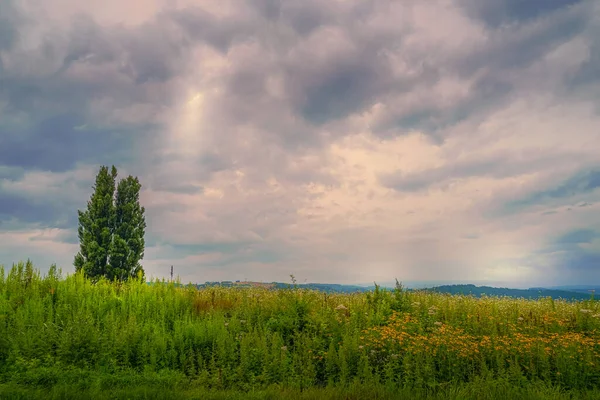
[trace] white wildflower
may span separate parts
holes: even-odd
[[[437,326],[441,326],[444,324],[442,322],[438,321],[437,321],[433,324]]]

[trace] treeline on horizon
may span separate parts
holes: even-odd
[[[574,301],[595,299],[594,293],[586,293],[582,291],[576,291],[541,288],[519,289],[501,288],[486,286],[478,286],[471,284],[454,284],[452,285],[442,285],[429,288],[411,289],[405,288],[406,291],[426,291],[456,295],[464,295],[477,297],[488,296],[493,296],[532,299],[540,299],[549,297],[556,300],[561,299]],[[245,288],[257,286],[267,287],[271,289],[286,289],[292,286],[304,289],[315,290],[327,293],[362,293],[376,290],[378,288],[385,290],[394,288],[386,288],[376,284],[372,286],[364,286],[340,284],[320,283],[301,283],[303,284],[275,282],[266,283],[231,281],[215,281],[202,284],[191,284],[198,289],[218,286],[221,287],[232,287]],[[177,283],[182,286],[186,286],[185,284]],[[152,280],[149,284],[153,284]]]

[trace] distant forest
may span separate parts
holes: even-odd
[[[476,286],[472,284],[464,284],[460,285],[443,285],[430,288],[416,289],[404,289],[410,291],[428,291],[440,293],[471,295],[475,297],[488,296],[503,296],[517,298],[536,299],[550,297],[554,299],[577,300],[589,300],[593,298],[593,293],[588,289],[571,289],[567,290],[557,289],[537,288],[521,289],[499,288],[487,286]],[[316,290],[329,293],[347,293],[364,292],[374,290],[376,286],[364,286],[337,284],[313,283],[305,283],[303,284],[296,284],[295,287],[305,289]],[[235,287],[253,287],[260,286],[272,289],[285,289],[295,286],[290,284],[277,282],[267,283],[222,281],[224,282],[210,282],[194,285],[198,288],[214,286]]]
[[[568,300],[588,300],[592,298],[592,293],[587,293],[553,289],[540,288],[520,289],[498,288],[486,286],[477,286],[470,284],[466,285],[445,285],[423,290],[432,291],[442,293],[472,295],[476,297],[481,297],[482,295],[493,296],[506,296],[516,298],[528,298],[533,299],[549,297],[556,299],[562,298]]]

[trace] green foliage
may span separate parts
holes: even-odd
[[[117,277],[121,279],[127,276],[136,277],[140,272],[143,276],[143,269],[139,261],[143,258],[145,245],[144,236],[146,225],[144,216],[145,208],[140,206],[139,199],[139,194],[141,186],[137,177],[128,176],[128,177],[120,181],[117,190],[115,202],[115,227],[110,257],[111,275],[107,278]]]
[[[554,299],[584,300],[593,299],[593,293],[578,292],[540,288],[536,289],[520,289],[500,288],[485,286],[477,286],[470,284],[462,285],[443,285],[428,289],[427,290],[439,293],[458,294],[472,295],[477,297],[486,296],[506,296],[516,298],[529,298],[533,299],[550,297]]]
[[[86,211],[78,211],[79,219],[78,233],[80,244],[80,250],[74,258],[74,264],[76,271],[81,271],[87,276],[95,280],[102,276],[110,280],[118,279],[123,280],[134,277],[143,277],[144,272],[140,262],[144,255],[144,237],[146,225],[144,215],[145,209],[139,205],[139,194],[141,186],[137,177],[129,176],[121,180],[116,188],[117,169],[113,166],[109,172],[108,166],[102,166],[97,175],[93,194],[88,202]]]
[[[600,385],[600,366],[597,361],[600,350],[600,305],[597,301],[576,302],[457,296],[421,291],[404,291],[400,285],[391,291],[377,287],[372,293],[332,294],[297,288],[274,290],[263,288],[208,287],[200,290],[177,282],[130,280],[121,283],[100,277],[93,283],[81,270],[64,278],[54,265],[43,278],[29,261],[14,265],[6,272],[0,267],[0,376],[1,392],[15,394],[11,398],[111,398],[108,394],[113,389],[125,398],[208,398],[226,393],[264,393],[265,398],[303,398],[348,398],[445,398],[460,399],[549,398],[585,398]]]
[[[87,375],[90,383],[82,387],[64,382],[65,372],[56,370],[54,375],[61,380],[49,388],[34,386],[13,384],[0,384],[0,392],[4,398],[15,400],[78,400],[82,399],[109,400],[123,399],[128,400],[273,400],[360,400],[368,399],[377,400],[493,400],[599,400],[597,391],[571,391],[566,393],[555,387],[542,383],[525,387],[515,386],[504,380],[482,380],[450,386],[431,391],[406,388],[393,389],[380,384],[366,384],[354,383],[347,388],[338,387],[298,389],[281,388],[276,386],[262,390],[252,391],[228,390],[213,390],[197,386],[196,382],[188,382],[180,376],[155,373],[139,374],[123,374],[116,377],[101,374]]]

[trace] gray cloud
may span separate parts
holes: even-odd
[[[542,204],[562,203],[566,199],[572,198],[574,196],[593,192],[600,187],[600,170],[593,169],[582,171],[567,179],[560,184],[553,188],[535,192],[524,198],[508,202],[504,206],[504,211],[514,213],[524,208]]]
[[[16,3],[0,0],[0,195],[0,231],[21,231],[11,241],[25,249],[31,236],[39,247],[50,240],[38,231],[44,227],[66,229],[52,236],[53,243],[75,243],[76,209],[84,207],[94,177],[73,179],[69,174],[87,165],[112,164],[142,179],[148,222],[148,264],[180,260],[190,277],[222,273],[245,274],[249,264],[257,275],[281,279],[293,265],[317,277],[360,279],[368,273],[397,273],[397,264],[406,265],[407,272],[440,273],[432,266],[441,261],[446,274],[475,272],[474,259],[491,258],[490,266],[523,259],[520,246],[501,251],[485,241],[516,242],[552,231],[563,212],[545,213],[537,222],[547,230],[522,233],[479,211],[490,205],[476,196],[469,212],[453,198],[450,183],[480,177],[492,178],[487,190],[499,194],[497,202],[521,196],[506,205],[503,216],[520,213],[537,204],[560,205],[574,196],[593,195],[600,184],[598,170],[583,171],[553,188],[533,190],[529,181],[518,194],[500,186],[499,181],[567,165],[573,171],[585,164],[576,148],[558,152],[559,141],[534,151],[529,138],[512,138],[508,150],[494,151],[493,134],[481,137],[502,124],[500,111],[537,95],[569,113],[590,95],[598,66],[597,24],[592,1],[519,2],[515,0],[447,3],[423,2],[348,1],[344,2],[241,0],[231,10],[210,10],[210,1],[200,7],[166,8],[141,24],[103,25],[93,15],[77,14],[67,24],[55,25],[17,8]],[[590,231],[579,231],[550,244],[571,254],[564,261],[583,272],[595,260],[593,250],[581,249],[582,240],[593,241]],[[566,66],[545,57],[576,38],[591,57],[581,65]],[[594,125],[581,123],[579,137],[592,143]],[[554,75],[538,78],[535,65],[551,65]],[[482,254],[472,250],[474,240],[446,243],[442,238],[476,239]],[[569,215],[593,212],[592,198],[589,207],[575,207]],[[50,171],[39,183],[25,172]],[[531,108],[532,119],[544,119],[543,107]],[[573,121],[590,121],[595,117],[573,112]],[[444,188],[448,198],[430,194],[430,187]],[[417,144],[415,130],[428,136]],[[465,223],[470,227],[464,232],[451,228]],[[197,109],[188,103],[198,93]],[[462,151],[453,147],[464,142]]]
[[[3,192],[0,185],[0,221],[4,221],[4,225],[0,227],[0,231],[8,229],[8,223],[13,219],[17,219],[20,223],[31,224],[35,223],[44,226],[49,226],[61,229],[74,229],[77,225],[77,212],[73,209],[73,205],[68,206],[43,200],[33,200],[17,195]],[[18,227],[14,226],[15,230]]]
[[[463,0],[461,2],[468,14],[483,21],[491,27],[498,27],[503,24],[510,23],[517,21],[521,23],[527,22],[533,19],[546,17],[549,14],[561,11],[570,6],[576,5],[586,0],[531,0],[527,1],[513,0],[496,1],[490,0],[479,1],[473,0]]]
[[[11,132],[0,129],[0,158],[6,166],[40,169],[60,172],[72,169],[78,161],[85,160],[89,163],[102,164],[117,160],[126,160],[130,157],[128,153],[132,145],[132,133],[123,130],[119,131],[110,131],[99,129],[82,129],[77,127],[86,121],[75,115],[69,114],[63,115],[48,118],[34,125],[30,131]],[[25,141],[23,136],[28,137]]]
[[[537,252],[539,254],[548,255],[550,261],[555,269],[555,273],[563,283],[579,283],[585,281],[589,282],[600,279],[600,270],[597,269],[600,262],[600,249],[585,248],[581,246],[592,243],[596,239],[600,238],[600,230],[588,228],[581,228],[572,230],[565,233],[550,241],[550,243]]]
[[[498,179],[522,175],[535,171],[550,169],[557,164],[571,162],[581,157],[578,153],[564,153],[559,155],[551,154],[540,154],[536,152],[523,153],[519,152],[511,153],[505,151],[482,155],[465,160],[450,160],[443,166],[411,174],[406,174],[401,171],[383,175],[379,178],[383,185],[399,191],[417,191],[448,183],[457,180],[474,177],[487,177]],[[587,176],[576,178],[564,184],[564,189],[557,189],[543,194],[533,195],[536,201],[546,195],[551,197],[557,196],[561,190],[567,191],[569,186],[574,193],[593,189],[596,180],[595,173],[591,173]]]
[[[503,27],[490,31],[490,38],[485,41],[483,46],[473,50],[456,61],[459,73],[469,75],[482,68],[492,69],[488,71],[489,77],[497,79],[501,75],[505,76],[513,69],[526,67],[554,48],[584,31],[589,20],[590,2],[582,2],[579,6],[568,9],[563,12],[551,15],[535,23]]]
[[[595,231],[591,229],[580,229],[573,231],[569,232],[563,235],[556,240],[556,244],[565,244],[569,245],[583,243],[590,243],[594,239],[600,237],[600,233]]]
[[[2,7],[0,10],[0,51],[10,50],[14,46],[18,39],[18,33],[17,24],[24,22],[17,10],[13,1],[11,0],[2,0]],[[0,72],[2,72],[1,66],[2,66],[0,61]]]

